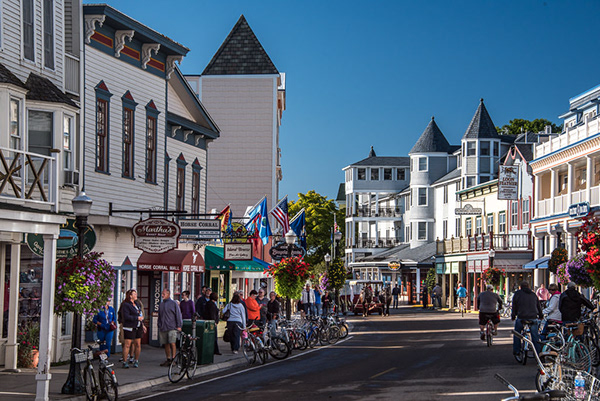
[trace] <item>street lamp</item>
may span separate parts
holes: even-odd
[[[295,233],[291,228],[285,235],[285,241],[288,246],[288,258],[292,258],[292,253],[294,248],[297,237]],[[291,320],[291,301],[289,297],[286,297],[286,316],[287,320]]]
[[[495,255],[495,251],[494,249],[490,249],[488,253],[489,259],[489,260],[490,267],[493,267],[494,259]]]
[[[556,236],[556,247],[562,247],[562,235],[564,231],[562,226],[559,221],[555,226],[553,226],[552,232],[553,230]]]
[[[87,225],[87,221],[92,205],[92,201],[83,190],[77,196],[73,198],[71,202],[76,219],[77,235],[77,257],[81,259],[84,255],[84,236]],[[68,377],[61,390],[62,394],[80,394],[84,392],[83,382],[81,376],[81,371],[77,367],[74,356],[74,352],[72,352]],[[73,316],[72,333],[72,339],[71,348],[81,348],[81,315],[75,312]]]
[[[333,245],[333,254],[334,260],[337,255],[337,252],[336,247],[339,243],[342,237],[342,233],[338,230],[333,233],[334,244]]]

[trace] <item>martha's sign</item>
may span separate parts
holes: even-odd
[[[135,247],[149,253],[163,253],[178,247],[178,240],[181,233],[180,227],[175,223],[165,219],[155,218],[151,218],[139,222],[133,226],[134,246]]]

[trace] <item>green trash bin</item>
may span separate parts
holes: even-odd
[[[197,348],[198,364],[210,364],[214,362],[214,346],[216,331],[215,322],[211,320],[196,320],[196,336],[198,339],[196,344]],[[192,320],[184,320],[182,329],[183,333],[192,334]]]

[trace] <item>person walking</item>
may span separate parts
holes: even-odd
[[[122,304],[120,310],[122,318],[123,334],[124,339],[123,344],[123,368],[129,368],[129,362],[128,358],[131,354],[133,358],[133,367],[136,368],[139,366],[139,357],[141,350],[141,338],[146,331],[146,327],[143,323],[143,308],[140,308],[137,303],[137,291],[131,288],[126,294],[126,299]]]
[[[559,304],[559,308],[563,322],[577,322],[581,316],[581,307],[584,306],[592,310],[594,309],[594,304],[579,293],[574,282],[569,282],[567,286],[567,290],[560,295]]]
[[[428,289],[426,284],[424,284],[422,288],[422,292],[421,295],[423,307],[424,309],[428,309]]]
[[[260,325],[263,327],[267,320],[267,305],[269,301],[269,300],[265,295],[265,291],[266,290],[261,287],[258,291],[258,295],[256,299],[256,301],[260,308]]]
[[[269,321],[274,320],[278,320],[281,313],[281,305],[277,297],[276,293],[273,291],[269,293],[269,300],[267,304],[267,318]]]
[[[398,300],[400,292],[400,290],[397,284],[396,284],[393,289],[392,291],[393,301],[393,308],[398,308]]]
[[[204,313],[204,308],[207,303],[208,303],[210,295],[212,291],[211,288],[207,287],[204,290],[203,295],[200,296],[196,302],[195,306],[195,310],[198,316],[202,317]]]
[[[177,333],[181,330],[183,322],[181,312],[176,302],[170,298],[170,290],[165,288],[162,292],[162,301],[159,306],[158,317],[158,322],[159,340],[161,345],[164,345],[166,357],[166,361],[159,366],[169,366],[176,353],[176,349]]]
[[[228,311],[231,312],[227,321],[227,326],[226,330],[228,331],[232,353],[237,354],[240,347],[240,338],[241,330],[246,327],[246,311],[241,302],[241,297],[239,292],[235,292],[229,304],[224,309],[223,313]]]
[[[311,288],[310,284],[306,284],[305,288],[302,292],[301,301],[302,299],[302,304],[304,311],[307,315],[310,315],[312,310],[312,305],[314,304],[315,300],[314,292],[310,290],[312,289]]]
[[[392,291],[389,284],[385,287],[385,288],[383,292],[384,303],[383,308],[384,312],[384,316],[389,316],[390,312],[390,305],[392,301]]]
[[[325,290],[321,300],[323,307],[323,316],[327,316],[330,313],[332,301],[330,293],[328,290]]]
[[[107,357],[110,357],[110,348],[112,344],[113,337],[116,326],[116,317],[114,309],[111,305],[111,300],[109,299],[106,303],[93,318],[93,323],[97,325],[97,332],[98,340],[105,342],[100,345],[100,350],[107,350]]]
[[[551,295],[548,289],[546,289],[544,284],[542,283],[536,291],[536,295],[544,307],[546,303],[549,299]]]
[[[320,288],[316,288],[312,291],[314,291],[314,296],[315,300],[312,309],[312,313],[317,316],[322,316],[323,312],[322,297],[322,291]]]
[[[432,299],[433,309],[438,308],[438,309],[442,307],[441,303],[442,291],[440,284],[436,284],[433,289],[432,292]]]
[[[535,293],[531,290],[528,281],[523,281],[520,285],[520,290],[516,291],[512,300],[512,307],[511,320],[515,321],[515,325],[514,330],[520,333],[523,329],[523,320],[528,320],[533,321],[531,328],[532,341],[538,353],[542,350],[539,341],[539,333],[538,329],[539,323],[538,319],[543,318],[543,315],[540,302]],[[517,337],[513,335],[513,354],[516,355],[520,354],[521,348],[521,340]]]
[[[215,323],[215,328],[219,322],[219,309],[217,305],[218,297],[217,293],[211,292],[209,299],[209,302],[205,305],[203,319],[206,320],[213,320]],[[218,337],[215,333],[214,355],[221,355],[218,345]]]
[[[256,300],[258,294],[256,290],[251,290],[249,296],[245,301],[247,312],[248,317],[247,323],[248,327],[255,323],[259,323],[260,315],[260,307]]]
[[[196,313],[195,310],[195,305],[193,301],[189,299],[190,293],[188,290],[182,292],[182,299],[179,304],[180,309],[182,317],[182,319],[192,320]]]

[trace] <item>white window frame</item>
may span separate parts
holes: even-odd
[[[366,179],[366,174],[367,176],[366,170],[368,169],[364,168],[357,168],[357,181],[365,181]],[[360,173],[361,171],[365,173],[364,174],[363,178],[360,178]]]
[[[419,157],[418,160],[418,171],[427,171],[428,169],[428,158],[426,157]],[[422,169],[422,162],[424,162],[424,166]]]
[[[427,222],[422,222],[422,221],[417,223],[417,240],[423,241],[421,240],[427,240],[428,236],[428,226]],[[421,229],[424,224],[424,236],[421,236]]]
[[[53,23],[51,24],[52,28],[52,44],[51,42],[52,50],[52,67],[48,67],[46,64],[46,52],[45,29],[46,27],[44,23],[45,17],[45,2],[46,0],[42,0],[41,8],[42,12],[42,20],[41,18],[42,26],[42,54],[43,64],[44,68],[53,71],[56,69],[56,34],[54,21],[56,17],[55,6],[55,0],[47,0],[51,1],[52,15],[52,19]]]
[[[406,170],[403,168],[397,168],[396,176],[396,180],[399,181],[405,181],[406,179]],[[399,178],[399,175],[401,174],[403,178]]]
[[[35,54],[36,52],[36,26],[35,21],[36,23],[35,12],[35,0],[21,0],[20,4],[20,28],[21,28],[20,32],[21,38],[20,36],[21,50],[21,57],[24,61],[35,64],[36,60]],[[31,60],[25,57],[24,38],[24,22],[23,7],[24,1],[31,1],[32,5],[32,16],[33,14],[32,31],[32,37],[33,59]]]
[[[448,204],[448,197],[449,187],[448,185],[444,185],[443,188],[443,204]]]
[[[466,144],[466,156],[468,157],[477,156],[477,141],[467,141]],[[471,152],[472,150],[472,154],[470,154]]]
[[[462,236],[461,223],[461,219],[460,217],[456,217],[455,222],[455,237],[458,238]]]
[[[416,187],[417,193],[417,205],[420,206],[428,206],[428,194],[427,187],[418,187],[417,189]],[[424,203],[421,203],[421,192],[424,191]]]
[[[370,168],[369,175],[369,180],[372,181],[380,181],[380,174],[379,168]],[[377,176],[377,178],[375,179],[373,178],[374,172]]]
[[[487,233],[494,232],[494,215],[495,214],[491,213],[487,215]],[[490,227],[491,225],[491,229]]]
[[[19,146],[14,150],[24,150],[23,123],[23,104],[22,99],[11,97],[9,101],[9,137],[10,135],[8,146],[9,148],[13,149],[12,143],[14,138],[19,142]],[[16,123],[17,129],[17,135],[12,135],[11,132],[11,111],[10,107],[15,101],[18,107],[17,112],[17,119]]]
[[[448,237],[448,220],[446,219],[445,218],[442,222],[442,227],[443,239],[449,238]]]
[[[506,232],[506,213],[505,211],[501,211],[498,216],[499,228],[498,233],[501,234],[505,234]]]
[[[63,122],[63,128],[62,130],[63,134],[61,146],[63,150],[63,171],[76,171],[75,164],[75,146],[74,123],[74,116],[65,113],[62,120]],[[70,149],[68,151],[65,147],[65,140],[68,133]],[[68,118],[69,122],[69,131],[66,130],[65,123]],[[68,166],[65,164],[69,164]]]
[[[530,200],[528,199],[524,199],[522,203],[522,207],[523,225],[529,224],[530,220]]]
[[[482,233],[482,216],[476,216],[475,219],[475,234],[477,235],[481,235]]]
[[[393,180],[393,169],[391,168],[384,168],[383,171],[383,180],[385,181],[389,181]],[[386,178],[386,172],[389,172],[389,177],[391,178]]]
[[[490,141],[480,141],[479,145],[480,151],[479,155],[482,156],[491,156],[492,150],[492,146]],[[487,154],[484,154],[483,152],[484,146],[482,145],[487,144]]]
[[[518,201],[511,201],[511,227],[517,227],[518,225]]]
[[[469,217],[465,219],[465,232],[466,236],[470,237],[472,234],[472,219],[473,218]]]

